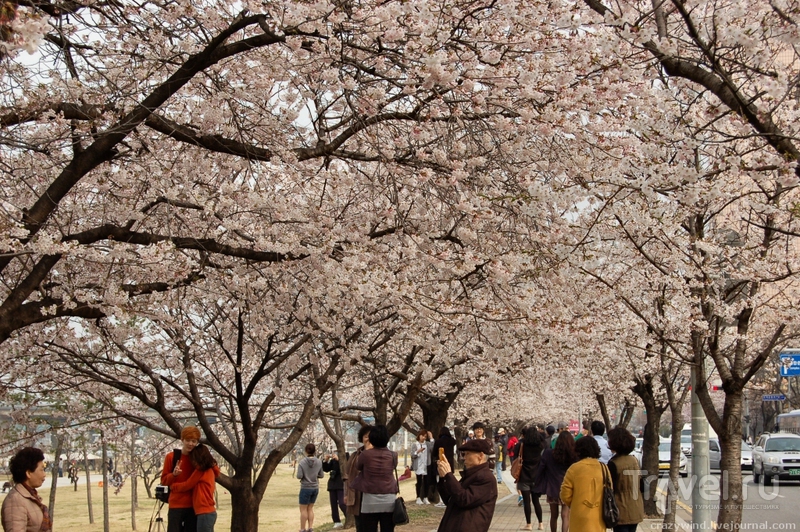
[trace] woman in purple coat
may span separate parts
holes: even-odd
[[[544,493],[550,506],[550,532],[556,532],[559,513],[559,506],[561,506],[562,532],[569,532],[569,514],[570,508],[563,503],[560,498],[561,485],[567,470],[577,459],[574,449],[574,439],[571,433],[565,430],[559,435],[554,449],[546,449],[540,459],[538,468],[536,485],[534,491],[538,493]]]
[[[351,484],[352,488],[362,493],[360,512],[360,532],[377,532],[379,525],[381,532],[393,532],[395,527],[393,520],[393,513],[398,486],[395,476],[398,461],[397,454],[386,448],[390,438],[386,426],[377,424],[369,433],[369,442],[373,447],[364,450],[357,459],[356,467],[358,474]]]

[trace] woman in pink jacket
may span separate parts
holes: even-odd
[[[43,452],[39,448],[27,447],[20,450],[10,461],[9,466],[15,485],[3,502],[1,511],[3,532],[49,532],[52,528],[51,522],[48,510],[37,493],[36,489],[42,486],[46,478],[44,458]]]

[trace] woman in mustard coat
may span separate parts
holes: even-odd
[[[575,444],[575,451],[579,461],[568,468],[561,487],[561,499],[565,505],[570,506],[570,530],[585,532],[605,532],[606,528],[602,514],[603,474],[599,460],[600,454],[600,449],[596,439],[589,437],[582,437]]]

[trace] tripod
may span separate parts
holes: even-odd
[[[166,527],[163,519],[161,516],[161,510],[164,505],[164,501],[158,501],[157,499],[154,509],[154,514],[151,518],[149,527],[148,532],[166,532]]]

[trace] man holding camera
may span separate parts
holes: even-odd
[[[199,442],[201,434],[198,428],[194,426],[188,426],[182,430],[181,435],[182,449],[171,452],[166,455],[161,477],[161,485],[170,486],[175,483],[187,481],[194,471],[190,455]],[[196,518],[193,508],[191,491],[177,492],[170,490],[168,501],[169,506],[167,532],[196,532]],[[216,467],[215,476],[219,475],[219,469]]]

